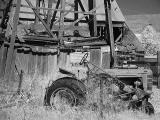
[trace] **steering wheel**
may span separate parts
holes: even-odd
[[[81,60],[79,64],[82,65],[84,63],[88,56],[88,53],[85,53]]]

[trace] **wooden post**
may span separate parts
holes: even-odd
[[[109,42],[110,44],[110,54],[111,52],[110,56],[111,54],[111,59],[110,68],[113,68],[114,67],[116,63],[115,62],[115,48],[114,43],[113,28],[112,22],[111,9],[111,1],[109,0],[104,0],[104,4],[106,19],[106,42]]]
[[[74,0],[74,6],[75,4],[74,8],[74,11],[78,11],[78,0]],[[78,13],[74,13],[74,20],[75,22],[78,18]],[[75,36],[78,35],[78,30],[75,30],[74,33]],[[74,25],[77,26],[78,26],[78,22]]]
[[[92,36],[96,36],[97,34],[97,26],[96,15],[91,15],[90,13],[89,18],[90,21],[89,24],[90,35]],[[96,0],[88,0],[88,5],[89,11],[95,8],[96,8]],[[96,13],[96,10],[93,12]]]
[[[14,50],[15,36],[16,38],[17,27],[19,19],[19,15],[21,3],[21,0],[17,0],[16,8],[13,20],[13,25],[11,39],[10,45],[8,50],[6,64],[5,71],[5,75],[4,76],[6,80],[9,80],[11,74],[13,69],[11,68],[12,66],[13,60]]]
[[[158,51],[157,54],[157,59],[158,71],[158,79],[157,84],[158,82],[157,86],[160,90],[160,51]]]
[[[63,44],[63,39],[64,25],[64,11],[61,11],[60,14],[60,20],[59,25],[60,27],[58,33],[59,31],[58,35],[59,40],[60,38],[60,44]],[[64,54],[63,53],[59,51],[57,57],[57,64],[61,67],[62,66],[61,63],[63,63],[63,58]],[[61,9],[64,10],[65,10],[65,4],[66,0],[61,0]]]
[[[93,49],[95,50],[91,50],[90,53],[90,61],[98,66],[100,66],[101,56],[101,51],[98,49]],[[97,35],[97,27],[96,22],[97,24],[96,17],[95,15],[89,15],[89,22],[90,20],[89,25],[90,35],[93,37]],[[96,0],[88,0],[88,5],[89,11],[94,11],[92,12],[96,13]]]

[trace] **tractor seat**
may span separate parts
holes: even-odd
[[[70,75],[74,76],[75,74],[67,70],[60,68],[59,67],[59,72],[63,74]]]

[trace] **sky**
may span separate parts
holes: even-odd
[[[124,15],[131,15],[146,14],[160,14],[160,0],[117,0],[117,2]]]

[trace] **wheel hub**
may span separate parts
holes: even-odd
[[[60,88],[58,89],[52,93],[50,102],[51,106],[55,108],[56,109],[64,109],[65,106],[74,106],[76,103],[76,98],[74,94],[70,89],[66,88]]]

